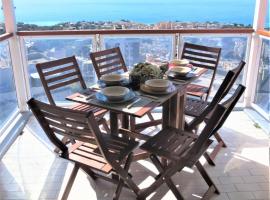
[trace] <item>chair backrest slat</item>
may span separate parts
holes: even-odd
[[[78,83],[80,84],[82,88],[86,89],[86,85],[84,81],[80,70],[77,62],[75,56],[70,56],[72,57],[68,57],[60,59],[37,64],[36,67],[46,94],[49,101],[51,105],[56,105],[52,95],[52,91],[54,90],[71,84]]]
[[[201,123],[208,114],[211,113],[211,112],[218,103],[223,100],[230,90],[241,72],[245,64],[244,60],[243,62],[242,60],[237,67],[227,73],[226,76],[223,81],[215,95],[210,103],[206,108],[200,115],[199,117],[193,119],[187,127],[187,130],[192,130]]]
[[[42,127],[46,134],[53,144],[64,152],[67,148],[56,136],[56,134],[60,134],[64,136],[68,136],[68,138],[73,138],[81,141],[88,142],[93,141],[94,139],[93,135],[90,130],[87,123],[87,116],[89,116],[85,112],[58,107],[53,105],[49,105],[39,101],[32,99],[27,102],[30,108]]]
[[[237,78],[238,78],[246,63],[242,60],[241,61],[236,68],[235,68],[229,71],[235,72],[234,73],[234,75],[231,81],[227,87],[224,91],[221,97],[222,98],[223,98],[227,95],[234,84]]]
[[[190,131],[194,129],[201,123],[202,123],[206,116],[212,111],[218,103],[222,100],[223,94],[225,90],[231,82],[234,76],[234,72],[230,71],[226,74],[226,75],[223,81],[210,104],[208,105],[200,115],[192,120],[186,128],[186,129]]]
[[[210,47],[199,45],[188,43],[184,43],[183,51],[182,54],[181,58],[184,59],[188,59],[194,66],[195,67],[200,67],[210,69],[215,71],[217,67],[219,60],[220,56],[221,48]]]
[[[195,67],[205,68],[212,71],[211,82],[210,80],[209,86],[207,92],[206,99],[207,99],[210,93],[215,77],[220,57],[221,52],[221,48],[211,47],[200,45],[188,43],[186,42],[184,45],[181,57],[181,59],[185,59],[189,60],[190,64],[191,64]]]
[[[75,83],[79,81],[79,78],[74,78],[76,79],[73,79],[59,83],[51,85],[48,87],[49,91],[54,90],[58,88],[60,88],[71,84]]]
[[[124,61],[121,51],[119,47],[117,47],[115,48],[109,49],[97,52],[94,52],[90,53],[90,57],[91,59],[98,78],[99,80],[102,75],[103,75],[119,71],[120,70],[124,71],[122,72],[127,72],[127,68]]]
[[[218,104],[214,109],[206,123],[206,125],[200,134],[198,138],[194,144],[191,151],[192,152],[199,150],[202,145],[215,133],[220,129],[228,117],[231,112],[243,93],[245,89],[245,87],[241,85],[239,85],[237,89],[231,97],[225,102],[221,104]]]
[[[216,128],[215,127],[214,133],[218,131],[222,126],[233,109],[244,92],[246,87],[242,85],[239,85],[232,96],[229,99],[222,103],[222,104],[226,109],[225,113],[221,120]]]

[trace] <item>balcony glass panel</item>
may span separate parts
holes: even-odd
[[[159,62],[171,60],[173,56],[173,36],[168,35],[158,36],[130,36],[105,36],[104,41],[105,49],[116,47],[120,47],[123,56],[126,64],[129,69],[136,63],[143,62]]]
[[[270,52],[270,40],[263,39],[262,44],[261,54],[259,62],[259,69],[258,73],[256,89],[255,98],[255,104],[257,104],[264,112],[268,114],[269,117],[270,113],[270,83],[269,79],[270,75],[270,56],[269,58]]]
[[[0,34],[2,34],[6,32],[5,29],[4,17],[3,13],[3,9],[2,8],[0,11]],[[2,1],[0,1],[0,3],[1,9],[2,7]]]
[[[187,42],[202,45],[222,48],[218,67],[214,82],[212,88],[211,92],[210,97],[214,95],[224,78],[227,72],[228,71],[238,66],[238,65],[241,60],[245,60],[246,55],[247,43],[247,37],[243,36],[188,36],[183,37],[183,42]],[[195,82],[201,85],[209,85],[211,76],[210,69],[199,79]],[[238,85],[242,83],[244,69],[238,78],[235,83],[232,90],[229,92],[231,93],[235,90]]]
[[[266,16],[265,20],[265,24],[264,28],[269,31],[270,31],[270,21],[269,10],[270,9],[266,9],[266,14],[265,18]],[[269,4],[268,7],[269,8]]]
[[[80,0],[79,2],[75,0],[49,0],[45,1],[37,0],[13,0],[16,7],[16,20],[18,23],[18,30],[41,30],[50,29],[54,30],[89,29],[165,29],[194,28],[222,28],[233,27],[237,28],[252,25],[255,1],[253,0],[238,1],[232,0],[218,0],[220,1],[209,0],[205,1],[197,0],[190,1],[186,0],[179,1],[175,0],[169,0],[165,1],[161,0],[150,1],[136,0],[128,0],[130,1],[118,0],[111,1],[105,0],[96,0],[92,1],[86,0]],[[28,8],[31,4],[31,9]]]
[[[36,64],[75,55],[85,81],[88,86],[94,83],[96,79],[95,72],[89,59],[89,54],[92,50],[92,38],[87,38],[51,39],[37,39],[24,39],[27,52],[28,67],[29,79],[30,79],[31,95],[34,97],[44,101],[48,101],[46,96],[42,85],[40,79],[36,70]],[[80,85],[76,83],[53,91],[53,98],[57,101],[64,101],[66,96],[79,89]]]
[[[0,43],[0,111],[1,109],[0,116],[0,130],[1,130],[3,126],[14,113],[18,110],[16,93],[15,88],[13,76],[12,64],[11,61],[9,48],[8,41],[5,41]]]

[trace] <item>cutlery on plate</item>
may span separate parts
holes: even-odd
[[[133,106],[142,99],[140,98],[137,99],[133,102],[126,106],[129,110],[132,106]]]

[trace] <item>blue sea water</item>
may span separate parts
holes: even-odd
[[[196,22],[215,21],[225,23],[242,23],[246,25],[252,24],[255,5],[255,0],[171,0],[109,0],[36,0],[13,0],[16,8],[15,11],[17,22],[31,23],[43,25],[51,25],[59,22],[94,21],[118,21],[123,19],[150,24],[162,21],[175,21]]]

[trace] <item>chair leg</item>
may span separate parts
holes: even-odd
[[[95,174],[91,169],[87,167],[81,166],[81,168],[86,174],[87,172],[87,176],[88,175],[94,180],[98,179],[97,178]]]
[[[184,200],[183,196],[181,194],[178,190],[173,182],[169,177],[165,177],[165,181],[170,190],[172,191],[175,196],[178,200]],[[159,172],[162,173],[164,172],[164,168],[159,160],[156,156],[152,154],[151,156],[150,154],[150,158],[155,166],[156,166]]]
[[[73,184],[79,169],[79,167],[76,163],[73,169],[69,179],[66,187],[62,197],[61,200],[65,200],[67,199]]]
[[[136,127],[136,121],[135,117],[131,116],[130,117],[130,129],[131,131],[135,131]]]
[[[103,118],[99,119],[99,120],[98,124],[103,126],[103,127],[106,132],[106,133],[110,133],[110,130],[106,120]]]
[[[117,186],[117,188],[114,195],[113,200],[118,200],[124,184],[124,181],[121,177]],[[128,172],[128,171],[130,167],[130,165],[132,161],[133,156],[128,156],[128,157],[125,164],[124,169],[124,170]],[[128,175],[129,177],[129,174]]]
[[[214,135],[214,136],[219,143],[222,143],[222,147],[226,148],[227,146],[223,139],[221,137],[217,131]]]
[[[150,121],[154,121],[154,118],[152,114],[150,113],[152,112],[148,112],[147,115],[149,117]]]
[[[210,164],[211,166],[215,166],[215,164],[213,160],[207,152],[206,152],[203,154],[205,158],[209,165]]]
[[[214,135],[214,136],[218,142],[218,143],[214,148],[210,155],[209,155],[212,160],[214,160],[217,155],[223,146],[225,149],[227,146],[224,141],[218,133],[216,132]]]
[[[198,161],[195,165],[202,176],[208,185],[210,190],[212,190],[212,187],[214,187],[214,192],[218,194],[220,194],[218,189],[208,174],[200,162]]]
[[[112,161],[112,165],[116,172],[120,177],[119,183],[117,187],[116,194],[115,192],[115,196],[116,198],[118,193],[118,198],[120,193],[124,182],[127,184],[130,189],[132,189],[135,194],[138,195],[140,190],[137,185],[133,182],[132,177],[129,175],[128,170],[133,158],[133,153],[130,153],[127,158],[125,166],[126,166],[126,169],[121,167],[116,161]],[[123,180],[123,184],[122,182]]]
[[[179,163],[181,162],[173,163],[175,162],[170,162],[168,165],[168,167],[164,168],[164,172],[163,173],[159,173],[155,178],[155,182],[154,182],[148,187],[139,191],[137,199],[144,199],[156,190],[165,182],[166,178],[166,177],[170,177],[176,173],[177,171],[181,171],[181,170],[185,165],[185,163],[183,162]]]

